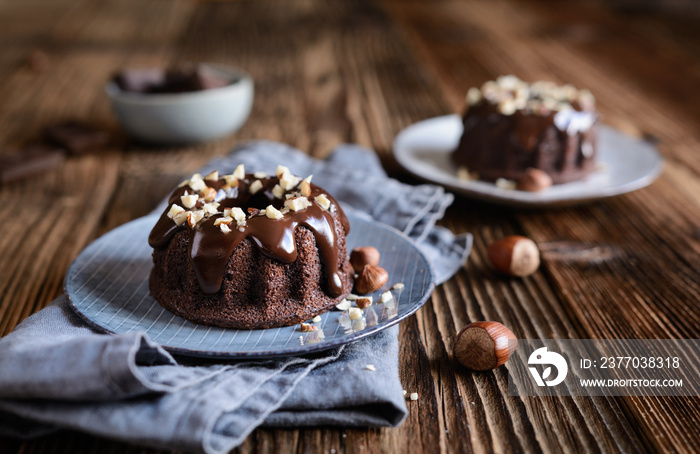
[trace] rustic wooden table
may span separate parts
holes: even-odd
[[[256,430],[239,449],[243,452],[561,452],[680,452],[698,449],[700,411],[697,398],[520,398],[507,395],[507,370],[473,374],[455,367],[449,356],[456,330],[473,320],[499,320],[526,338],[700,338],[700,18],[695,11],[650,12],[628,10],[636,2],[617,2],[614,10],[601,1],[557,2],[535,0],[331,1],[242,1],[222,2],[113,0],[100,2],[55,0],[45,2],[0,0],[0,154],[37,138],[43,126],[70,118],[97,122],[123,138],[104,152],[68,158],[58,169],[32,179],[9,183],[0,188],[0,336],[9,333],[17,324],[61,294],[65,272],[80,250],[102,233],[148,212],[182,179],[214,156],[225,154],[237,142],[255,137],[286,142],[321,157],[340,141],[355,142],[376,150],[392,176],[411,182],[392,158],[391,141],[402,128],[422,119],[462,111],[466,89],[502,74],[514,73],[526,80],[549,79],[591,89],[606,123],[629,134],[655,140],[667,161],[662,175],[650,188],[574,208],[538,210],[500,208],[457,197],[442,223],[455,232],[473,232],[475,240],[473,254],[454,278],[441,285],[418,313],[401,324],[400,372],[404,388],[420,393],[420,401],[409,402],[409,416],[400,428],[359,430],[329,427],[299,430]],[[251,117],[241,131],[221,141],[184,148],[151,149],[130,143],[121,136],[102,87],[113,70],[129,66],[158,66],[177,61],[219,62],[247,68],[256,81],[256,99]],[[490,271],[485,262],[485,245],[504,234],[524,234],[545,246],[540,271],[526,279],[507,279]],[[0,453],[152,451],[78,433],[66,432],[31,441],[0,439]],[[29,67],[24,62],[34,48],[48,55],[48,64]]]

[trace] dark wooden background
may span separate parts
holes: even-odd
[[[0,153],[5,154],[38,137],[43,126],[70,118],[93,121],[113,131],[119,140],[105,152],[69,158],[55,171],[0,187],[0,336],[61,293],[64,274],[80,250],[102,233],[150,211],[183,177],[243,139],[262,138],[286,142],[321,157],[336,144],[347,140],[375,149],[393,176],[411,182],[391,158],[391,140],[403,128],[421,119],[462,111],[467,88],[509,72],[527,80],[548,79],[588,88],[595,94],[605,122],[629,134],[655,141],[667,161],[664,173],[652,186],[634,193],[578,207],[552,210],[517,210],[492,206],[457,197],[442,223],[456,232],[474,233],[474,251],[461,271],[436,291],[421,311],[401,324],[400,377],[406,389],[420,393],[420,400],[408,403],[409,417],[399,429],[352,429],[256,430],[238,450],[242,452],[521,452],[685,452],[699,450],[699,398],[523,398],[507,396],[507,370],[472,374],[451,363],[451,343],[457,329],[474,320],[500,320],[522,338],[699,338],[700,317],[700,14],[694,2],[633,2],[517,0],[391,0],[303,1],[269,0],[219,2],[171,1],[0,0]],[[151,149],[130,143],[120,134],[102,87],[112,70],[129,66],[160,66],[177,61],[222,62],[247,69],[255,78],[256,98],[251,118],[240,132],[223,140],[189,148]],[[495,238],[512,233],[528,235],[542,246],[543,264],[539,272],[527,279],[507,279],[492,272],[485,263],[485,246]],[[71,431],[31,441],[0,439],[0,453],[155,452]],[[33,49],[45,51],[50,63],[43,71],[29,68],[24,62]]]

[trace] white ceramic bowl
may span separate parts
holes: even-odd
[[[236,131],[244,124],[250,113],[253,101],[254,91],[253,80],[246,72],[224,66],[207,64],[207,70],[220,77],[231,80],[232,84],[222,87],[193,92],[170,94],[142,94],[122,91],[112,80],[106,84],[106,91],[112,102],[113,111],[121,124],[129,135],[139,140],[151,143],[165,145],[194,143],[208,141],[223,137]]]

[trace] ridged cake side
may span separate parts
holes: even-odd
[[[151,293],[161,305],[173,313],[198,323],[238,329],[251,329],[293,325],[309,319],[330,309],[337,304],[351,291],[353,283],[353,272],[348,262],[340,263],[343,296],[336,298],[330,297],[326,292],[323,266],[320,259],[314,236],[306,227],[298,226],[295,237],[298,254],[297,259],[289,265],[264,255],[251,239],[247,238],[240,243],[229,258],[220,290],[214,294],[205,294],[198,285],[194,270],[189,259],[189,234],[184,230],[175,234],[167,248],[153,250],[154,265],[150,281]],[[335,230],[338,237],[339,258],[347,258],[347,247],[342,225],[335,219]]]

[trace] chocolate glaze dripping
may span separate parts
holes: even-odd
[[[300,225],[308,228],[314,235],[325,273],[327,294],[335,298],[342,294],[342,282],[339,272],[339,259],[333,214],[324,210],[313,201],[317,195],[326,194],[347,235],[350,229],[347,218],[336,201],[318,186],[311,183],[310,206],[300,211],[290,211],[281,219],[275,220],[262,215],[247,217],[245,226],[237,227],[235,220],[229,225],[231,232],[223,233],[219,226],[214,225],[216,219],[223,217],[222,213],[209,216],[192,228],[185,222],[179,226],[166,215],[172,204],[181,205],[180,197],[186,192],[195,193],[188,184],[175,190],[171,196],[168,205],[149,235],[149,244],[155,248],[165,248],[176,232],[188,228],[190,237],[189,248],[191,262],[200,286],[205,293],[212,294],[219,291],[230,255],[244,238],[250,237],[263,254],[284,263],[292,263],[297,257],[295,231]],[[238,186],[226,192],[222,190],[225,181],[206,181],[207,185],[218,191],[217,200],[220,204],[217,210],[222,211],[226,208],[240,207],[245,213],[249,207],[264,210],[269,204],[281,210],[285,200],[273,197],[272,188],[280,182],[276,176],[260,179],[264,187],[254,194],[249,193],[249,184],[256,180],[252,174],[247,174],[244,180],[238,180]],[[201,202],[197,202],[195,209],[201,208]]]
[[[458,146],[451,156],[457,166],[464,166],[477,173],[484,179],[491,180],[501,177],[517,180],[522,174],[522,170],[528,167],[540,168],[547,171],[578,173],[582,175],[593,170],[593,159],[585,159],[581,149],[583,143],[590,143],[595,137],[594,128],[581,132],[571,134],[558,128],[555,123],[556,110],[543,114],[535,114],[519,109],[511,115],[504,115],[499,112],[497,104],[483,100],[467,109],[463,116],[463,132]],[[551,146],[565,142],[565,152],[563,157],[545,165],[551,158]],[[588,113],[597,119],[597,113],[584,109],[575,101],[572,105],[575,111]],[[555,184],[566,181],[553,173]],[[548,170],[547,165],[554,167]]]
[[[554,125],[554,117],[556,112],[553,111],[545,115],[540,115],[528,114],[521,110],[518,110],[508,117],[499,113],[497,105],[486,102],[482,102],[474,106],[470,107],[465,115],[470,117],[481,118],[487,117],[493,122],[511,123],[512,125],[505,128],[515,131],[512,139],[523,149],[527,151],[532,151],[540,141],[542,136],[546,130]]]

